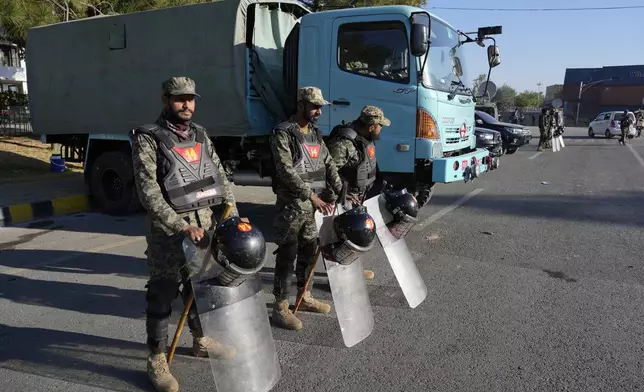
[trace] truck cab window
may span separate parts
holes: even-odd
[[[349,23],[341,25],[338,32],[337,62],[340,69],[355,74],[391,82],[408,84],[410,80],[408,40],[404,24],[400,22],[369,22],[367,23]]]

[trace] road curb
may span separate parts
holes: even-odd
[[[90,211],[91,207],[90,197],[86,194],[79,194],[65,197],[57,198],[50,200],[6,206],[0,207],[0,227],[7,227],[24,222],[56,216],[62,216],[77,213]]]

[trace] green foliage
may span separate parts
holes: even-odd
[[[12,91],[7,91],[5,92],[0,92],[0,108],[5,108],[11,106],[28,106],[28,98],[26,94],[19,93]]]
[[[516,96],[515,102],[515,106],[524,108],[527,107],[538,107],[542,105],[544,101],[544,96],[541,92],[531,91],[526,90]]]
[[[499,88],[495,96],[492,100],[492,102],[495,102],[500,111],[504,111],[511,107],[515,106],[517,94],[515,89],[505,83],[504,85]]]
[[[481,84],[482,85],[487,79],[487,75],[485,74],[479,74],[473,81],[473,85],[472,92],[473,90],[475,94],[478,93],[477,90]]]

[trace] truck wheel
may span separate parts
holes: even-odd
[[[111,151],[102,154],[95,160],[91,168],[90,189],[100,208],[103,213],[111,215],[127,215],[135,212],[141,208],[141,205],[136,190],[133,177],[133,171],[131,159],[126,153],[119,151]]]
[[[520,148],[508,148],[506,153],[507,153],[508,155],[513,154]]]

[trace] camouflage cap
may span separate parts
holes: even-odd
[[[195,82],[191,79],[187,77],[172,77],[162,83],[162,91],[163,95],[192,95],[200,97],[200,95],[196,93]]]
[[[362,110],[359,117],[360,121],[368,125],[375,124],[379,124],[383,126],[391,126],[391,121],[384,116],[384,112],[380,108],[375,106],[367,105]]]
[[[297,94],[297,101],[303,101],[311,103],[315,105],[324,106],[331,104],[323,98],[322,92],[319,88],[311,86],[306,86],[308,87],[303,87],[298,89]]]

